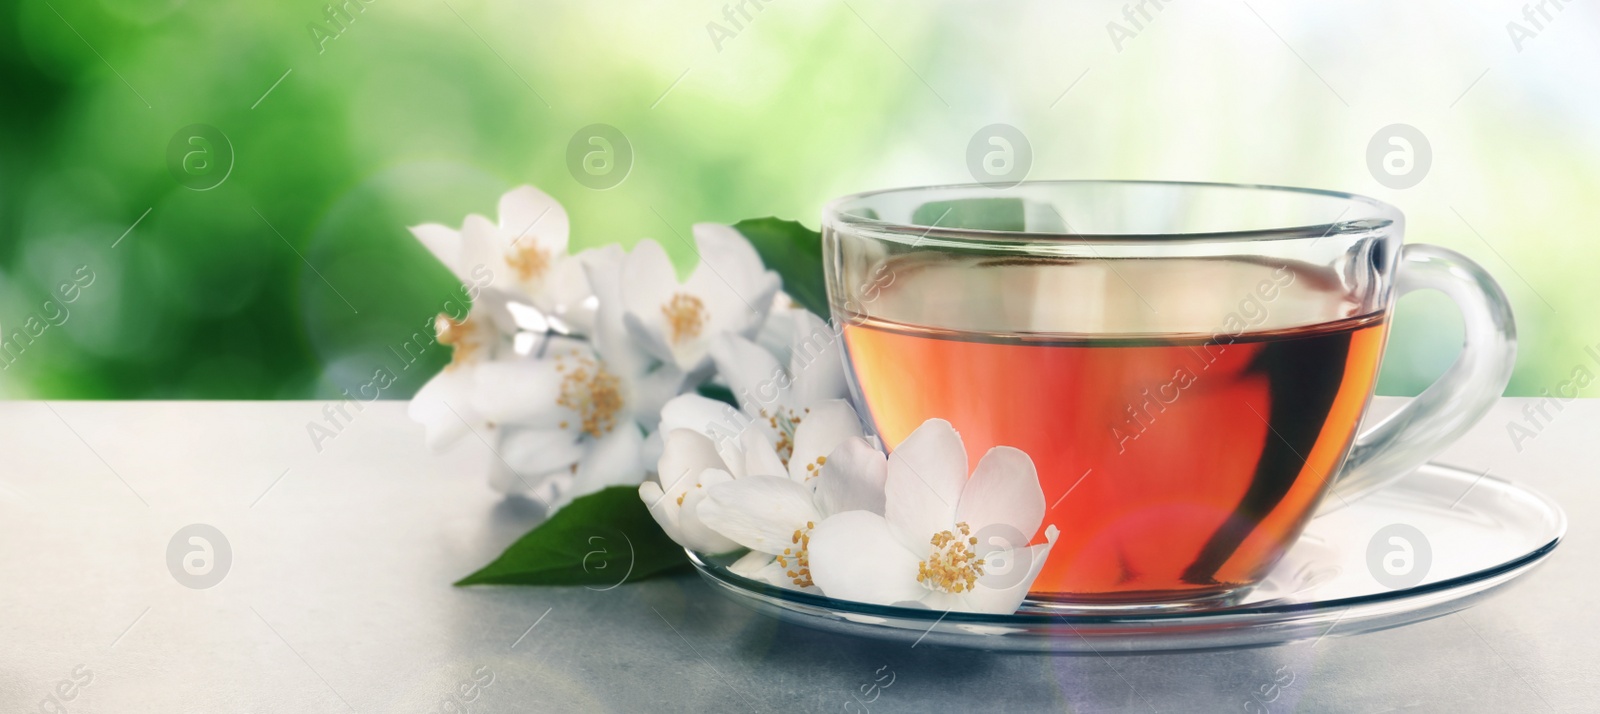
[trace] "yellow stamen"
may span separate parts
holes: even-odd
[[[589,357],[581,355],[558,357],[558,369],[568,359],[576,363],[570,371],[563,371],[563,378],[557,404],[578,412],[581,431],[592,437],[597,438],[612,431],[616,427],[618,414],[624,406],[620,379],[606,370],[604,366]]]
[[[775,561],[794,585],[801,587],[809,587],[814,585],[809,568],[809,536],[816,523],[808,521],[803,528],[794,530],[791,540],[795,547],[785,548],[782,554],[775,556]]]
[[[950,530],[941,531],[930,538],[931,552],[928,558],[919,564],[918,581],[930,589],[947,593],[960,593],[972,591],[978,578],[984,574],[985,559],[976,557],[977,538],[971,535],[969,525],[964,522],[955,525],[960,536]]]
[[[791,539],[798,549],[785,548],[784,554],[792,557],[795,567],[789,570],[789,560],[783,556],[777,556],[777,561],[781,567],[786,568],[785,575],[790,578],[792,583],[800,587],[809,587],[814,585],[809,568],[809,536],[816,523],[808,521],[804,528],[795,530]]]
[[[471,360],[476,352],[484,347],[477,337],[470,315],[459,322],[442,313],[434,319],[437,343],[453,347],[451,364],[447,367],[453,367]]]
[[[674,294],[671,298],[661,309],[670,332],[669,339],[675,345],[699,336],[702,332],[708,316],[704,303],[699,297],[682,292]]]
[[[782,464],[787,468],[794,452],[794,433],[803,419],[786,408],[782,407],[775,407],[777,414],[770,413],[764,408],[759,411],[759,416],[765,418],[772,429],[777,435],[774,448]],[[818,460],[819,465],[823,460]]]
[[[551,262],[551,255],[540,248],[534,239],[518,240],[506,257],[506,262],[518,276],[519,280],[525,282],[541,278],[549,269]]]

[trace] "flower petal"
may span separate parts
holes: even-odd
[[[780,303],[788,303],[789,299],[787,295],[781,292],[774,297],[774,308],[763,322],[752,340],[773,355],[780,364],[789,364],[791,360],[792,341],[795,330],[795,322],[799,315],[808,311],[790,306],[780,307]]]
[[[755,580],[786,589],[820,593],[820,589],[813,584],[802,586],[795,581],[799,578],[789,576],[787,572],[794,567],[792,561],[787,568],[773,556],[763,553],[753,551],[742,558],[741,561],[750,560],[748,564],[742,565],[737,561],[728,568],[732,570],[736,565],[744,570],[743,576]],[[764,559],[764,563],[756,558]]]
[[[494,491],[508,495],[520,495],[533,499],[546,506],[546,514],[553,512],[549,506],[561,491],[569,485],[572,477],[569,466],[541,473],[519,473],[508,467],[505,462],[496,459],[490,464],[489,485]]]
[[[751,426],[740,433],[739,445],[743,455],[745,473],[741,477],[751,475],[766,475],[787,478],[788,472],[773,445],[759,429]]]
[[[691,393],[680,395],[668,401],[661,411],[660,433],[669,433],[681,429],[687,429],[708,438],[735,478],[745,475],[745,459],[740,435],[749,425],[749,418],[726,403]]]
[[[742,289],[734,287],[727,279],[710,270],[698,269],[684,282],[684,291],[701,298],[705,311],[704,325],[701,339],[687,341],[679,350],[687,352],[690,348],[704,350],[707,344],[705,337],[725,333],[735,334],[751,339],[757,335],[781,283],[776,273],[767,272],[750,281],[750,286]]]
[[[676,277],[676,271],[666,253],[656,241],[646,239],[638,242],[622,264],[620,286],[621,302],[626,311],[624,322],[633,336],[657,358],[666,361],[673,361],[674,357],[665,337],[663,308],[680,289]]]
[[[621,272],[627,256],[620,246],[613,244],[604,247],[586,250],[574,259],[583,266],[587,282],[594,292],[596,305],[594,310],[592,335],[595,350],[618,375],[626,378],[643,373],[654,359],[632,339],[624,319],[626,308],[622,301]]]
[[[753,246],[733,227],[718,224],[703,223],[692,226],[700,262],[684,284],[687,290],[703,299],[708,313],[707,334],[727,331],[750,337],[755,336],[770,310],[781,281],[775,272],[766,270]]]
[[[588,280],[584,266],[578,261],[569,257],[557,257],[545,283],[544,293],[534,297],[535,306],[550,316],[559,319],[573,334],[586,335],[592,333],[598,300],[591,300],[594,294]]]
[[[742,556],[736,561],[728,566],[729,571],[746,578],[761,580],[765,580],[763,571],[770,565],[776,562],[774,556],[757,551],[752,551]]]
[[[928,549],[930,536],[954,526],[957,505],[967,478],[967,456],[961,438],[949,423],[941,419],[930,419],[913,431],[888,457],[885,491],[886,497],[885,516],[900,542],[911,552],[920,553]]]
[[[617,374],[628,386],[628,408],[646,429],[657,429],[660,413],[668,401],[694,386],[693,378],[671,365],[664,364],[648,372],[628,377],[625,372]]]
[[[473,375],[477,367],[447,365],[424,385],[414,396],[407,407],[408,416],[425,427],[427,444],[433,449],[441,449],[456,441],[470,430],[469,424],[481,424],[484,420],[473,406],[471,396],[475,382]]]
[[[763,578],[768,582],[776,586],[792,590],[796,590],[821,594],[821,590],[811,581],[789,576],[791,566],[787,568],[776,559],[760,572],[759,576]],[[811,582],[807,586],[800,583]]]
[[[729,438],[736,438],[738,434],[750,420],[727,403],[692,393],[675,396],[661,407],[660,430],[665,431],[688,429],[709,437],[716,441],[719,432]]]
[[[622,278],[622,269],[627,260],[628,254],[620,245],[612,243],[587,249],[572,256],[583,268],[589,283],[602,303],[620,303]]]
[[[810,491],[800,484],[783,477],[753,475],[720,484],[707,491],[709,498],[700,504],[697,513],[702,522],[717,532],[750,549],[777,555],[799,548],[799,532],[820,521],[821,517],[812,502]]]
[[[698,368],[700,364],[696,363],[686,365],[679,361],[667,339],[663,328],[658,319],[643,317],[629,310],[622,315],[622,321],[630,342],[654,360],[669,363],[686,370]]]
[[[1002,446],[989,450],[978,463],[971,478],[965,483],[956,512],[955,521],[967,523],[974,532],[990,532],[994,535],[1002,535],[1017,548],[1031,541],[1039,528],[1045,514],[1045,500],[1032,459],[1025,453],[1015,448]]]
[[[569,430],[527,428],[521,425],[506,424],[497,429],[498,443],[496,450],[500,459],[512,468],[519,479],[527,482],[523,488],[530,488],[536,485],[537,477],[558,470],[567,470],[585,456],[585,449],[575,433]]]
[[[497,229],[486,217],[472,213],[465,219],[461,233],[461,254],[458,275],[466,275],[486,269],[491,278],[484,287],[492,286],[510,293],[521,293],[515,274],[506,262],[504,248],[497,235]]]
[[[731,226],[712,223],[699,223],[691,226],[700,261],[694,273],[710,272],[715,278],[715,282],[735,292],[745,301],[754,303],[768,277],[776,277],[775,273],[767,271],[757,251],[745,237]],[[765,317],[765,312],[770,308],[771,296],[767,296],[765,305],[751,305]]]
[[[458,231],[437,223],[430,223],[410,227],[409,230],[438,261],[464,282],[472,283],[461,268],[462,248],[461,236]]]
[[[664,450],[664,434],[658,430],[648,433],[641,449],[641,463],[645,465],[651,474],[654,474]]]
[[[516,310],[525,309],[525,297],[512,286],[512,292],[496,287],[488,287],[487,283],[478,293],[470,308],[467,325],[476,331],[481,331],[483,335],[480,339],[488,344],[495,345],[503,342],[508,335],[513,335],[522,328]],[[484,356],[493,353],[497,354],[501,350],[490,350]]]
[[[501,197],[498,206],[498,234],[506,247],[529,240],[537,240],[540,248],[555,256],[565,255],[568,247],[569,227],[568,217],[563,207],[555,199],[532,186],[524,185],[513,189]]]
[[[844,399],[849,395],[844,366],[842,340],[837,332],[819,317],[806,310],[793,310],[796,314],[793,321],[789,354],[789,372],[793,375],[792,398],[795,403],[807,405],[830,399]]]
[[[809,565],[813,581],[831,598],[886,605],[905,600],[920,600],[928,591],[916,580],[920,560],[901,545],[882,516],[863,511],[851,511],[830,516],[812,530],[809,543]]]
[[[885,481],[887,473],[887,458],[863,438],[857,437],[845,441],[830,454],[817,480],[816,500],[824,517],[852,510],[864,510],[882,515],[885,507]]]
[[[563,374],[557,370],[557,360],[512,359],[491,361],[480,364],[471,397],[473,406],[488,420],[498,423],[514,422],[525,425],[543,428],[556,428],[562,420],[571,421],[577,419],[576,413],[556,403],[562,392]]]
[[[972,591],[962,594],[962,605],[959,609],[970,612],[1006,614],[1014,613],[1021,605],[1039,574],[1060,532],[1053,525],[1046,528],[1046,543],[986,557],[989,566]]]
[[[788,374],[770,352],[753,342],[737,335],[725,333],[712,339],[709,344],[709,352],[718,372],[726,382],[745,412],[754,416],[765,410],[769,413],[776,413],[776,406],[795,408],[798,404],[788,399]]]
[[[662,455],[657,466],[658,477],[664,492],[674,501],[695,486],[701,473],[709,469],[726,469],[724,463],[711,441],[701,434],[688,430],[675,430],[665,434]]]
[[[740,547],[736,543],[708,527],[698,516],[698,508],[706,502],[708,490],[716,485],[734,480],[727,472],[720,469],[709,469],[701,474],[698,482],[684,496],[679,515],[679,528],[685,540],[684,545],[698,552],[710,554],[727,553]]]
[[[551,504],[552,512],[578,498],[615,485],[632,485],[640,483],[645,477],[646,470],[640,458],[644,440],[642,433],[631,424],[621,424],[597,440],[591,440],[590,447],[579,462],[571,486],[560,494]]]
[[[790,477],[796,481],[803,482],[817,475],[827,456],[841,444],[852,438],[861,437],[863,432],[859,419],[852,407],[844,400],[827,400],[814,403],[804,415],[794,434],[794,447],[788,464]]]
[[[592,492],[614,485],[634,485],[642,481],[647,470],[640,458],[645,438],[642,432],[630,424],[620,424],[599,438],[592,440],[592,447],[579,463],[577,474],[578,486]]]
[[[666,534],[675,542],[686,547],[679,525],[678,519],[680,508],[675,499],[667,497],[658,482],[646,481],[640,485],[639,491],[641,499],[654,519]]]

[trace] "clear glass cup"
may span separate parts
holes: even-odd
[[[1034,458],[1048,507],[1044,521],[1062,532],[1031,593],[1032,599],[1087,605],[1192,605],[1235,599],[1267,574],[1316,512],[1339,507],[1426,462],[1480,419],[1506,386],[1515,356],[1514,322],[1505,295],[1483,269],[1457,253],[1431,245],[1402,245],[1403,217],[1398,209],[1370,198],[1309,189],[1172,182],[1039,181],[1001,189],[980,185],[893,189],[840,198],[825,209],[823,239],[831,311],[845,338],[853,390],[873,429],[891,449],[927,418],[948,419],[964,439],[972,466],[992,446],[1018,447]],[[1451,296],[1465,317],[1466,345],[1452,367],[1418,398],[1379,424],[1359,430],[1374,389],[1395,299],[1429,287]]]

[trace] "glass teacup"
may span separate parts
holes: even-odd
[[[1030,594],[1036,600],[1109,605],[1207,603],[1237,596],[1262,579],[1296,539],[1314,513],[1341,505],[1424,463],[1480,419],[1508,382],[1515,351],[1513,319],[1505,296],[1485,271],[1459,254],[1429,245],[1402,245],[1403,214],[1369,198],[1318,190],[1237,185],[1148,182],[1050,181],[997,189],[980,185],[896,189],[845,197],[830,204],[824,215],[824,251],[832,313],[843,332],[855,394],[877,434],[891,449],[927,418],[946,418],[960,431],[973,464],[992,446],[1014,446],[1034,458],[1058,540]],[[1451,368],[1418,398],[1374,427],[1358,431],[1375,386],[1396,296],[1427,287],[1453,297],[1465,317],[1467,346]]]

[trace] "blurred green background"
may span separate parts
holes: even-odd
[[[1464,251],[1497,275],[1515,303],[1523,347],[1510,394],[1537,395],[1584,369],[1600,372],[1583,347],[1600,343],[1600,287],[1590,274],[1600,254],[1591,226],[1600,225],[1600,56],[1595,8],[1574,3],[1514,42],[1507,23],[1525,21],[1519,3],[1179,4],[1126,16],[1125,3],[1025,4],[838,2],[493,2],[480,0],[212,3],[177,0],[23,0],[0,9],[0,324],[8,336],[33,318],[38,335],[6,356],[0,386],[6,396],[65,398],[282,398],[330,396],[368,381],[379,366],[401,377],[384,396],[407,397],[448,357],[442,347],[409,366],[392,352],[438,312],[457,286],[404,229],[425,220],[457,225],[468,211],[491,214],[502,190],[532,182],[566,204],[577,247],[653,237],[685,259],[689,224],[777,214],[815,225],[823,201],[845,193],[887,186],[967,181],[966,145],[980,127],[1004,121],[1029,138],[1033,178],[1148,178],[1308,185],[1374,195],[1407,211],[1408,237]],[[1460,319],[1444,297],[1419,294],[1402,303],[1380,387],[1385,394],[1415,394],[1451,362],[1461,341]],[[580,184],[567,164],[567,145],[579,129],[600,122],[620,129],[634,154],[624,180],[604,190]],[[1377,131],[1396,122],[1414,126],[1428,139],[1433,163],[1415,187],[1388,189],[1368,170],[1367,145]],[[77,280],[76,301],[60,302],[61,285]]]

